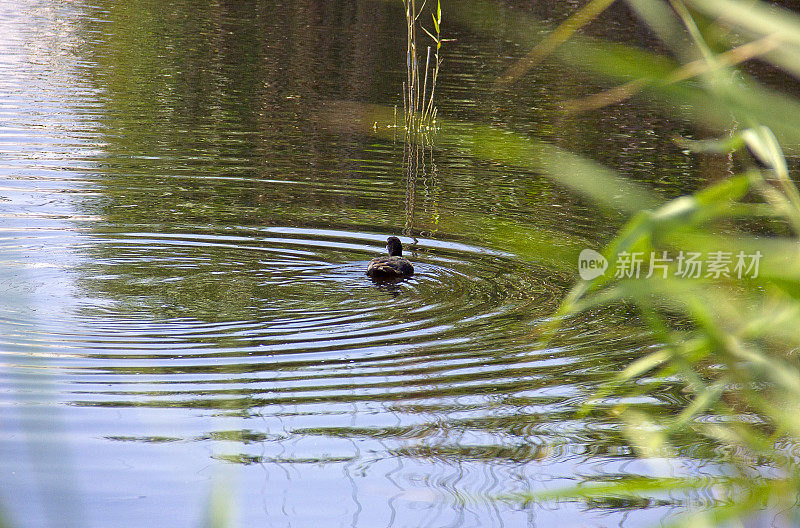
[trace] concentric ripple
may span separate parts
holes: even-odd
[[[0,337],[0,348],[28,351],[26,357],[47,358],[48,368],[66,369],[75,385],[72,403],[87,406],[185,406],[188,397],[194,406],[213,408],[230,405],[233,397],[259,398],[257,406],[279,401],[303,402],[342,401],[342,391],[358,392],[357,400],[409,399],[438,392],[442,383],[459,391],[485,390],[488,385],[508,383],[504,372],[513,353],[530,349],[529,332],[537,317],[550,313],[563,286],[551,280],[553,273],[522,263],[511,254],[464,244],[423,238],[404,238],[407,256],[416,264],[413,278],[394,284],[375,283],[364,275],[368,259],[384,251],[385,235],[318,229],[277,227],[189,233],[117,232],[105,234],[79,234],[73,245],[80,263],[66,274],[76,277],[70,317]],[[486,361],[496,354],[496,368]]]
[[[277,362],[298,361],[305,357],[321,361],[338,361],[369,357],[373,361],[396,354],[410,354],[470,341],[474,350],[489,348],[493,339],[506,338],[502,321],[525,320],[552,310],[559,286],[542,278],[541,270],[515,262],[513,255],[471,246],[426,239],[406,239],[406,253],[415,265],[415,276],[397,284],[376,284],[364,275],[368,258],[383,252],[384,236],[337,231],[284,228],[266,228],[230,234],[198,234],[118,233],[94,239],[83,253],[87,258],[80,268],[79,289],[86,294],[78,310],[78,331],[57,336],[89,357],[103,357],[111,351],[121,360],[168,358],[176,369],[192,362],[195,370],[205,364],[212,370],[272,358]],[[91,328],[91,340],[80,341],[80,335]]]

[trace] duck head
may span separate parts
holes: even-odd
[[[402,256],[402,244],[399,238],[395,237],[396,236],[392,236],[387,239],[387,251],[390,256]]]

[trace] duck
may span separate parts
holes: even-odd
[[[409,261],[402,257],[402,244],[399,238],[392,236],[387,239],[387,246],[388,256],[374,258],[369,263],[366,273],[368,276],[376,280],[401,279],[409,277],[414,274],[414,267]]]

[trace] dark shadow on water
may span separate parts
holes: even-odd
[[[378,290],[391,294],[394,298],[400,296],[402,292],[400,284],[407,281],[407,278],[382,279],[376,278],[369,278]]]

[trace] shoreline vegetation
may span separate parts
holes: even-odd
[[[719,138],[701,141],[675,137],[676,143],[698,155],[736,155],[750,160],[741,171],[717,175],[716,180],[701,191],[636,211],[601,254],[609,263],[634,255],[678,253],[759,255],[765,259],[759,273],[748,275],[723,273],[687,277],[674,260],[662,263],[664,273],[637,276],[605,273],[575,285],[556,315],[561,319],[592,310],[623,306],[634,311],[640,324],[652,334],[654,347],[587,398],[582,413],[607,413],[640,460],[652,462],[653,474],[585,482],[576,487],[507,498],[518,501],[569,499],[606,502],[614,499],[655,500],[680,494],[697,505],[673,520],[675,526],[740,526],[749,518],[763,514],[781,525],[797,525],[800,520],[797,498],[800,476],[796,455],[800,439],[800,365],[796,354],[800,341],[795,329],[800,325],[800,198],[778,136],[792,147],[798,132],[786,130],[778,114],[792,115],[800,103],[794,95],[763,84],[739,67],[754,58],[798,80],[800,69],[787,58],[800,54],[800,16],[759,1],[713,0],[675,0],[656,2],[629,1],[630,7],[681,63],[656,75],[654,66],[668,64],[670,57],[654,56],[633,78],[562,106],[567,113],[596,110],[643,94],[656,104],[668,100],[683,106],[701,130],[720,122],[719,115],[733,116],[733,126],[712,126]],[[510,90],[524,89],[524,75],[612,3],[604,0],[592,0],[500,76],[496,84]],[[659,460],[681,460],[689,437],[716,447],[717,476],[676,475]],[[688,398],[676,415],[666,416],[640,403],[653,390],[679,382]],[[565,159],[550,162],[565,182],[571,172],[575,181],[568,185],[608,205],[605,192],[592,184],[593,174],[570,171]],[[608,183],[618,194],[629,195],[624,178],[609,178]],[[714,103],[713,111],[692,105],[697,100]],[[607,75],[619,66],[609,55]],[[625,54],[625,47],[616,44],[618,56]],[[593,67],[602,72],[603,58]],[[748,226],[760,225],[757,235]],[[573,42],[573,52],[583,46]],[[631,57],[642,52],[630,49]]]

